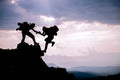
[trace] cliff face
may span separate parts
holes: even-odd
[[[9,80],[9,79],[18,80],[26,79],[29,80],[27,79],[40,80],[74,80],[74,76],[71,74],[67,73],[66,69],[64,68],[58,68],[48,67],[44,61],[43,61],[41,57],[45,55],[44,54],[41,49],[39,45],[33,46],[34,45],[30,45],[26,43],[22,43],[18,44],[18,45],[16,49],[10,49],[12,50],[6,49],[0,49],[0,79]]]

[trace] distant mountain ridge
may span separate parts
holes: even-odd
[[[77,80],[120,80],[120,73],[118,74],[111,75],[103,76],[93,73],[89,72],[83,72],[75,71],[71,71],[72,75],[73,73],[76,79]]]
[[[50,67],[54,67],[57,68],[58,66],[56,64],[52,63],[48,63],[46,64]]]
[[[103,75],[111,75],[120,73],[120,66],[81,66],[77,67],[73,67],[67,70],[70,71],[76,71],[85,72],[89,72],[98,74]]]
[[[94,73],[88,72],[73,71],[68,71],[73,74],[77,80],[82,80],[90,78],[94,78],[99,76],[101,76]]]

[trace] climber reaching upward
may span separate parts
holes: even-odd
[[[47,38],[45,40],[46,43],[45,44],[44,52],[46,52],[49,42],[50,43],[51,43],[53,47],[55,43],[56,42],[52,41],[54,38],[55,35],[56,37],[58,30],[59,32],[59,28],[55,25],[49,28],[45,27],[44,25],[43,29],[42,27],[43,33],[39,32],[38,33],[44,36],[48,35],[47,36]]]

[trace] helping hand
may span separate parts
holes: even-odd
[[[37,32],[35,33],[37,34],[41,34],[41,32],[39,31]]]

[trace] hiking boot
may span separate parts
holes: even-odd
[[[54,46],[55,42],[52,42],[52,48]]]

